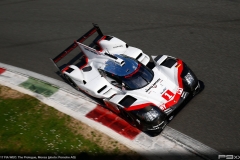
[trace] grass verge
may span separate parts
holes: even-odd
[[[46,105],[34,98],[23,94],[1,85],[0,86],[0,155],[66,155],[94,156],[109,155],[113,159],[145,159],[118,142],[104,134],[93,129],[73,118],[58,111],[51,107]]]

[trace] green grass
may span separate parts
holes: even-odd
[[[70,117],[64,115],[59,117],[58,111],[41,103],[36,99],[29,96],[24,96],[24,97],[15,99],[5,98],[0,97],[0,155],[26,154],[35,155],[75,155],[81,153],[87,153],[91,155],[96,155],[104,153],[103,149],[102,149],[95,143],[85,138],[81,135],[76,133],[68,127],[66,125]],[[93,132],[93,136],[95,136]]]

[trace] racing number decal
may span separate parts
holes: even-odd
[[[168,101],[174,96],[174,92],[173,94],[170,90],[167,90],[163,95],[162,93],[162,97]]]

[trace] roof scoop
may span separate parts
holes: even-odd
[[[121,66],[123,66],[125,64],[124,60],[120,59],[122,58],[118,58],[115,60],[115,64],[116,63]]]
[[[121,66],[123,66],[125,64],[124,60],[113,55],[108,53],[106,53],[104,54],[112,59],[110,60],[112,60],[117,64]]]

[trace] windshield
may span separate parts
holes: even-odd
[[[144,87],[149,84],[152,80],[154,75],[152,71],[148,68],[140,63],[138,63],[138,65],[137,69],[130,74],[125,76],[122,76],[121,78],[122,82],[126,85],[126,89],[132,90],[137,89],[143,88]]]

